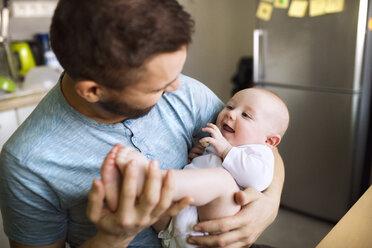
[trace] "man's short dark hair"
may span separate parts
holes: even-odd
[[[91,80],[113,89],[121,89],[126,85],[137,81],[146,62],[154,56],[162,53],[173,52],[190,43],[194,25],[190,16],[176,0],[60,0],[54,14],[50,32],[51,46],[59,61],[67,74],[75,80]]]

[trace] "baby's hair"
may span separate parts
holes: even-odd
[[[267,94],[273,97],[278,102],[281,107],[280,110],[281,108],[280,114],[279,112],[277,116],[279,120],[280,118],[280,125],[278,131],[281,136],[282,137],[283,137],[287,129],[288,129],[290,117],[289,115],[289,111],[287,106],[283,99],[276,93],[272,91],[265,88],[252,88],[250,89],[258,90]]]

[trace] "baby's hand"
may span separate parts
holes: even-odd
[[[223,159],[224,159],[232,147],[229,142],[225,139],[220,131],[216,125],[209,123],[208,122],[207,127],[206,127],[202,129],[202,131],[210,133],[212,137],[206,137],[199,140],[200,143],[204,143],[206,142],[212,144],[216,151],[219,156]]]
[[[190,150],[188,154],[188,163],[189,163],[196,157],[200,156],[204,153],[205,147],[204,147],[200,144],[194,144],[194,145]]]

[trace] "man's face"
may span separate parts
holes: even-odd
[[[186,46],[175,52],[161,54],[154,57],[146,64],[144,74],[139,82],[126,86],[122,91],[106,90],[98,103],[106,111],[116,115],[125,117],[127,119],[132,119],[141,117],[147,114],[161,97],[164,93],[174,91],[178,89],[180,85],[179,77],[186,59],[186,55],[187,51]]]

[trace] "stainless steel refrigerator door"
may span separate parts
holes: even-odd
[[[345,214],[349,207],[352,173],[352,159],[354,139],[353,108],[358,99],[358,94],[345,94],[284,88],[269,86],[264,87],[275,92],[287,103],[291,118],[288,130],[278,148],[284,160],[286,174],[284,188],[282,196],[282,205],[330,220],[336,221]]]
[[[345,0],[345,8],[344,12],[314,17],[297,18],[289,17],[287,13],[289,9],[281,9],[275,8],[270,21],[257,20],[258,29],[263,31],[265,35],[262,35],[259,40],[255,45],[260,47],[261,51],[258,58],[261,62],[260,72],[264,71],[256,82],[263,82],[310,87],[316,87],[342,89],[350,89],[359,90],[358,85],[354,85],[354,73],[357,35],[359,1],[349,0]]]

